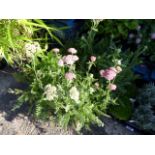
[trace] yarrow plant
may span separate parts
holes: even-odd
[[[64,46],[56,36],[60,30],[64,28],[56,28],[52,23],[49,27],[44,20],[21,20],[0,20],[0,61],[7,63],[13,68],[18,71],[17,73],[29,87],[25,90],[13,90],[19,97],[14,110],[21,107],[20,106],[24,103],[29,105],[31,111],[36,118],[53,120],[60,125],[66,128],[69,127],[73,127],[76,131],[80,131],[83,128],[88,128],[92,123],[103,127],[103,123],[99,118],[107,112],[112,115],[117,113],[117,116],[122,114],[122,110],[117,111],[115,107],[121,108],[121,106],[125,109],[129,109],[130,105],[126,108],[129,98],[133,96],[134,87],[133,83],[137,76],[134,76],[132,70],[135,65],[143,62],[138,58],[145,55],[142,44],[144,44],[144,34],[141,32],[143,27],[142,24],[136,26],[136,33],[134,30],[135,24],[131,21],[117,21],[94,19],[86,22],[86,28],[79,30],[72,41],[64,40]],[[151,27],[151,30],[147,32],[148,40],[145,44],[152,44],[155,39],[154,31]],[[128,46],[134,41],[134,48],[140,48],[136,51],[132,50]],[[118,24],[116,30],[112,30],[113,25],[112,22]],[[114,113],[110,110],[114,105]],[[153,52],[153,48],[149,48],[149,51]],[[123,40],[126,44],[121,46]],[[128,33],[130,28],[133,32]],[[87,28],[90,29],[86,34]],[[49,42],[54,39],[53,43]],[[117,47],[123,47],[121,49]]]
[[[103,127],[103,123],[100,119],[100,116],[105,113],[108,105],[116,101],[110,95],[109,89],[114,90],[117,88],[113,83],[106,87],[104,84],[99,84],[98,80],[94,78],[94,74],[90,73],[91,66],[95,63],[97,58],[93,55],[88,63],[88,70],[84,74],[77,71],[76,68],[76,63],[79,59],[77,50],[74,48],[70,48],[68,51],[72,54],[62,56],[60,52],[56,54],[58,52],[50,52],[46,53],[41,51],[39,57],[35,56],[35,59],[32,59],[32,63],[25,69],[24,75],[29,83],[29,88],[25,91],[22,92],[18,99],[17,106],[13,109],[19,108],[22,103],[28,102],[30,106],[32,106],[34,110],[34,115],[38,118],[54,119],[57,122],[62,126],[66,128],[69,127],[73,127],[76,131],[80,131],[84,127],[88,128],[92,124],[96,124]],[[105,70],[104,77],[109,77],[106,79],[112,79],[116,76],[117,72],[112,68],[108,69],[110,70]],[[30,70],[28,72],[25,70]]]

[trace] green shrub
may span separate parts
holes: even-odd
[[[135,107],[134,113],[133,115],[133,119],[138,126],[140,128],[144,130],[151,131],[155,132],[155,112],[154,114],[155,108],[155,88],[154,84],[150,83],[151,84],[147,84],[144,88],[143,87],[140,91],[138,96],[137,97],[138,107]]]

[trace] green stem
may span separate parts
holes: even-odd
[[[92,67],[93,63],[91,62],[89,62],[88,70],[88,74],[89,73]]]
[[[36,70],[35,57],[35,56],[33,56],[33,68],[37,81],[38,79]]]
[[[107,90],[106,94],[105,103],[104,101],[105,107],[107,110],[107,106],[109,102],[110,98],[110,90]]]

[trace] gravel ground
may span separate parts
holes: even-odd
[[[15,102],[16,98],[12,95],[7,93],[9,88],[23,88],[24,86],[23,84],[19,83],[8,73],[6,72],[9,72],[6,68],[5,72],[0,70],[0,135],[71,135],[76,134],[73,130],[69,129],[67,131],[56,125],[50,122],[35,121],[28,117],[26,112],[27,110],[23,108],[16,112],[12,112],[11,110]],[[140,133],[133,131],[127,128],[127,127],[116,121],[111,118],[104,117],[103,120],[105,124],[105,126],[101,128],[94,126],[92,126],[92,131],[83,131],[82,135],[83,134],[104,135],[136,135],[140,134]]]

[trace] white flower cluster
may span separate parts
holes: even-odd
[[[45,100],[52,101],[56,98],[58,98],[57,89],[56,87],[50,84],[48,84],[44,87],[44,91],[43,95],[45,96]],[[77,103],[79,103],[80,94],[77,88],[75,86],[73,87],[69,90],[69,94],[70,98],[76,102]]]
[[[52,84],[49,84],[45,86],[44,90],[44,94],[46,98],[46,100],[51,101],[58,97],[57,92],[57,88],[56,87],[51,85]]]
[[[72,99],[76,102],[78,103],[79,101],[80,94],[76,87],[72,87],[69,91],[70,97]]]
[[[41,51],[41,48],[39,43],[37,42],[29,42],[31,43],[26,43],[24,47],[24,50],[27,58],[32,58],[36,52]]]

